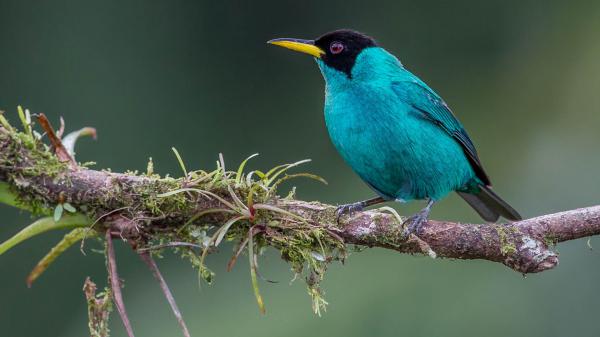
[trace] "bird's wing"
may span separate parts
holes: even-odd
[[[422,114],[422,117],[438,126],[445,131],[460,144],[478,178],[486,185],[491,185],[490,181],[483,168],[474,145],[462,125],[456,118],[446,103],[430,88],[425,83],[415,78],[405,81],[397,81],[392,83],[392,87],[394,91],[403,102],[410,105],[417,111]]]

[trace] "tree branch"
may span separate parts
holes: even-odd
[[[106,231],[106,241],[107,269],[109,277],[109,281],[114,303],[121,318],[126,331],[129,337],[135,337],[133,331],[133,330],[126,311],[122,295],[121,286],[122,288],[121,281],[118,274],[114,249],[112,239],[112,235],[111,231]]]
[[[103,223],[105,227],[120,232],[122,237],[141,243],[151,241],[154,235],[181,229],[194,221],[213,224],[223,224],[237,212],[242,220],[252,224],[256,223],[255,214],[261,210],[277,209],[278,211],[258,219],[268,228],[284,227],[299,221],[282,215],[281,210],[306,221],[310,229],[319,229],[348,244],[391,249],[403,253],[426,253],[431,250],[439,257],[461,259],[482,259],[501,263],[521,273],[534,273],[553,268],[558,264],[558,256],[548,248],[559,242],[600,234],[600,206],[578,209],[505,224],[465,224],[442,221],[430,221],[423,225],[421,232],[406,239],[401,236],[401,218],[380,210],[364,211],[336,219],[335,206],[314,202],[307,202],[264,194],[259,205],[250,201],[259,191],[241,181],[223,186],[215,182],[215,174],[227,176],[236,172],[207,173],[199,170],[181,179],[163,178],[151,174],[143,176],[92,170],[63,163],[37,147],[29,147],[18,139],[13,132],[0,127],[0,180],[8,183],[22,205],[29,208],[47,209],[65,200],[95,218],[111,213]],[[247,206],[239,200],[249,200]]]
[[[343,219],[338,226],[333,227],[346,242],[366,246],[392,249],[402,253],[425,253],[427,248],[431,248],[440,257],[459,259],[482,259],[502,263],[510,268],[522,273],[535,273],[550,269],[558,265],[558,256],[549,248],[557,243],[600,234],[600,206],[592,206],[528,219],[512,223],[494,224],[468,224],[431,220],[423,225],[418,238],[412,237],[407,240],[401,237],[400,223],[394,216],[377,211],[367,211]],[[288,209],[305,216],[318,218],[320,213],[327,211],[331,206],[313,203],[295,202],[288,204]],[[428,247],[424,247],[425,242]]]
[[[169,288],[156,263],[152,257],[148,252],[140,252],[139,255],[140,257],[146,264],[152,272],[154,276],[157,280],[177,320],[183,333],[184,337],[190,337],[189,331],[181,313]]]

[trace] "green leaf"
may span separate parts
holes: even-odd
[[[273,183],[270,188],[270,192],[271,194],[275,192],[280,184],[288,180],[300,177],[304,177],[318,181],[326,185],[328,184],[326,180],[323,178],[317,175],[308,173],[299,173],[295,174],[287,174]]]
[[[61,219],[63,213],[63,209],[64,209],[62,204],[58,204],[55,208],[54,210],[53,219],[56,223],[57,222]]]
[[[266,312],[263,299],[260,293],[258,284],[257,275],[257,268],[255,264],[255,256],[253,240],[253,234],[251,229],[249,232],[248,246],[248,250],[250,269],[252,285],[253,289],[259,309],[261,314],[265,314]]]
[[[87,216],[77,214],[75,215],[66,215],[61,218],[60,221],[56,221],[51,217],[45,217],[38,220],[23,229],[12,237],[1,244],[0,245],[0,255],[22,242],[32,237],[43,233],[52,230],[73,228],[89,226],[92,222]]]
[[[13,131],[12,127],[11,126],[7,120],[3,115],[1,111],[0,113],[0,123],[5,129],[9,131]]]
[[[233,218],[226,222],[219,230],[218,236],[216,238],[214,244],[215,247],[218,246],[225,236],[231,226],[237,222],[243,219],[247,219],[247,216],[239,216],[234,218]]]
[[[93,230],[89,230],[86,228],[75,228],[64,236],[62,240],[56,245],[41,259],[28,276],[26,281],[29,288],[32,284],[61,254],[78,241],[88,237],[93,237],[97,236],[97,232]]]
[[[71,213],[75,213],[78,211],[75,208],[75,207],[68,203],[63,203],[62,205],[64,209],[65,210]]]
[[[291,168],[298,166],[302,164],[307,163],[311,161],[311,159],[306,159],[294,163],[276,166],[276,167],[272,169],[266,174],[268,178],[266,185],[270,185],[278,176],[284,173]]]
[[[268,178],[266,174],[263,172],[259,170],[255,170],[251,172],[251,174],[255,174],[256,175],[262,180],[264,180]]]
[[[298,215],[285,210],[275,206],[267,204],[256,204],[252,206],[255,208],[253,209],[261,209],[286,215],[304,222],[308,220]]]
[[[269,178],[271,174],[272,174],[276,171],[282,168],[284,168],[291,164],[282,164],[274,167],[268,171],[264,174],[265,178]]]
[[[225,224],[218,229],[217,229],[204,248],[200,258],[200,264],[199,262],[200,267],[204,267],[204,262],[207,255],[211,246],[217,246],[223,238],[226,233],[231,226],[236,222],[243,219],[247,219],[247,216],[243,215],[244,216],[239,216],[231,219]]]
[[[245,166],[248,160],[259,155],[260,154],[256,153],[246,158],[240,165],[237,171],[236,177],[235,181],[236,185],[240,184]]]
[[[175,147],[172,147],[172,150],[177,158],[177,159],[182,170],[184,174],[184,178],[187,178],[188,174],[188,172],[182,159],[179,153]]]
[[[31,136],[31,128],[30,121],[23,110],[23,108],[19,105],[17,108],[19,117],[21,121],[23,126],[26,133]]]

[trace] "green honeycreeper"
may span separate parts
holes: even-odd
[[[502,216],[510,220],[521,220],[521,215],[492,191],[490,181],[483,168],[473,143],[462,125],[455,117],[446,103],[425,83],[405,68],[397,58],[382,48],[371,38],[359,32],[344,29],[327,33],[314,40],[283,38],[268,41],[268,43],[311,55],[315,58],[326,83],[324,112],[326,125],[333,144],[343,158],[360,177],[377,193],[378,197],[338,207],[339,214],[361,210],[365,207],[391,200],[406,202],[413,200],[428,200],[427,206],[409,219],[404,235],[414,233],[418,235],[422,223],[427,220],[432,205],[452,191],[456,191],[485,221],[494,222]]]

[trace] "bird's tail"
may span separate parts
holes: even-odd
[[[459,195],[486,221],[493,222],[497,221],[501,216],[509,220],[517,221],[522,219],[519,213],[506,202],[500,198],[497,194],[493,192],[489,186],[479,185],[480,191],[476,193],[458,192]]]

